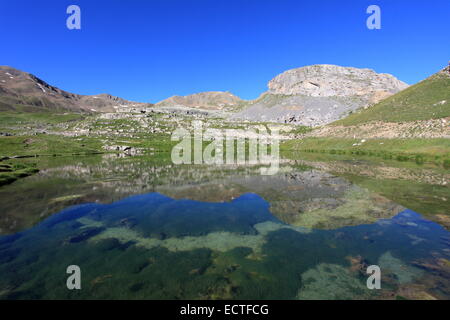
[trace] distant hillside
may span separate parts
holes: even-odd
[[[128,101],[108,94],[102,94],[89,96],[71,93],[50,85],[44,81],[31,74],[6,66],[0,66],[0,111],[22,111],[26,112],[43,111],[53,111],[98,112],[114,111],[116,106],[122,105],[129,106],[139,106],[146,104]]]
[[[184,107],[204,109],[215,110],[221,110],[225,109],[230,108],[232,109],[240,104],[243,100],[229,92],[212,91],[210,92],[203,92],[186,96],[174,96],[164,100],[156,104],[156,106]]]
[[[396,94],[391,96],[372,106],[366,109],[361,110],[341,120],[334,122],[333,125],[343,125],[345,126],[356,125],[373,121],[392,122],[404,122],[420,120],[436,119],[450,117],[450,75],[449,66],[426,79]]]
[[[275,121],[315,127],[335,121],[362,107],[375,103],[395,93],[408,87],[408,85],[388,74],[379,74],[372,70],[330,65],[313,65],[287,71],[277,76],[268,83],[269,90],[256,100],[252,102],[243,110],[231,118],[254,121]]]

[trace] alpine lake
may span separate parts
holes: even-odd
[[[45,157],[13,160],[38,164],[39,172],[0,188],[0,299],[450,299],[450,170],[431,165],[335,156],[294,154],[284,158],[277,173],[270,176],[260,175],[260,166],[241,166],[173,165],[169,155],[131,156],[108,154],[104,155],[69,157]],[[368,289],[367,284],[367,266],[378,265],[381,271],[381,289]],[[80,266],[81,274],[81,290],[69,290],[66,285],[70,265]]]

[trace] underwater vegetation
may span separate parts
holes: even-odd
[[[121,158],[98,156],[82,158],[40,158],[37,167],[40,171],[0,189],[0,206],[0,275],[0,299],[450,299],[450,233],[436,216],[447,216],[446,186],[442,182],[447,173],[441,170],[431,175],[428,167],[418,168],[408,163],[401,167],[374,166],[362,161],[321,162],[288,161],[281,166],[278,174],[270,177],[260,176],[258,167],[232,167],[174,166],[160,158],[137,157]],[[382,269],[381,290],[368,290],[366,268],[374,263]],[[68,265],[79,265],[82,275],[82,290],[67,290]],[[32,164],[37,159],[24,159],[16,163]],[[409,201],[419,194],[425,202]]]
[[[51,217],[29,230],[0,238],[0,298],[5,299],[361,299],[396,298],[401,290],[403,298],[414,297],[405,293],[406,286],[417,285],[429,272],[418,266],[419,261],[432,265],[435,258],[448,261],[449,232],[408,209],[391,218],[378,220],[374,223],[324,230],[292,226],[277,219],[270,213],[268,203],[257,194],[246,194],[230,202],[212,203],[188,200],[175,200],[156,193],[151,193],[128,198],[109,204],[85,204],[71,207]],[[370,264],[378,264],[385,272],[382,279],[383,290],[375,291],[366,289],[364,267]],[[82,271],[82,290],[69,291],[65,286],[67,265],[79,265]],[[442,279],[420,290],[433,298],[448,297],[449,292]]]

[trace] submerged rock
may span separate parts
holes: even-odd
[[[100,233],[105,229],[103,228],[90,228],[84,230],[78,234],[67,239],[68,242],[72,243],[76,243],[80,242],[85,241],[90,238]]]
[[[298,293],[297,298],[301,300],[338,300],[361,299],[366,299],[373,295],[373,291],[369,290],[366,286],[365,282],[360,279],[343,266],[335,264],[320,263],[316,267],[301,274],[302,286]]]

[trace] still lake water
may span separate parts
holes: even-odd
[[[41,172],[0,188],[0,299],[434,299],[450,299],[450,240],[448,171],[421,167],[410,164],[374,164],[364,160],[321,159],[286,161],[275,176],[260,176],[258,167],[175,166],[166,160],[141,157],[121,158],[99,157],[40,159]],[[381,290],[369,290],[366,285],[368,265],[380,265],[382,275]],[[81,269],[82,290],[68,290],[66,285],[68,265],[78,265]]]

